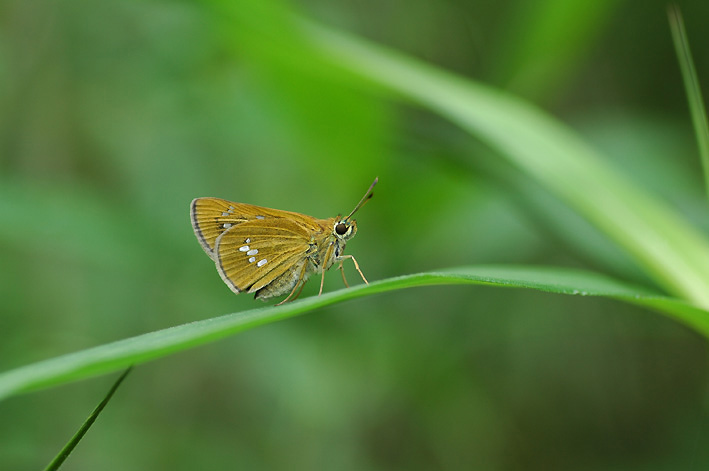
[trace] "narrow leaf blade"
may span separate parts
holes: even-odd
[[[648,289],[627,284],[598,274],[583,271],[546,267],[485,266],[473,266],[396,277],[333,292],[278,306],[268,306],[194,322],[144,334],[17,368],[0,374],[0,400],[15,394],[41,389],[118,370],[221,339],[251,328],[314,311],[321,307],[374,294],[421,286],[466,284],[533,289],[551,293],[573,295],[604,296],[647,307],[671,316],[709,337],[709,313],[680,300],[660,295]]]
[[[668,12],[672,35],[683,79],[695,132],[704,172],[706,192],[709,197],[709,125],[700,87],[681,13],[678,5],[670,5]]]

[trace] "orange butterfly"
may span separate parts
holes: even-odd
[[[323,289],[325,271],[338,261],[345,285],[349,286],[345,278],[342,264],[345,259],[351,259],[364,282],[368,284],[353,255],[343,255],[346,243],[357,233],[357,222],[351,218],[373,195],[372,190],[378,181],[377,177],[351,213],[345,219],[340,216],[324,219],[320,219],[298,213],[273,209],[208,197],[193,199],[190,212],[193,229],[203,249],[215,263],[220,276],[233,292],[255,293],[255,298],[263,300],[291,292],[279,305],[289,300],[293,295],[297,298],[304,284],[313,273],[322,273],[319,295]]]

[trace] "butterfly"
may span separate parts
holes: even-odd
[[[372,190],[378,181],[377,177],[350,215],[321,219],[294,212],[279,210],[210,197],[195,198],[190,204],[190,215],[193,229],[200,244],[209,257],[215,262],[218,273],[229,288],[237,294],[243,292],[254,293],[254,298],[264,300],[290,293],[280,304],[297,298],[305,283],[313,273],[322,273],[319,296],[324,287],[324,273],[334,264],[338,262],[345,286],[349,287],[344,274],[343,261],[350,258],[364,282],[369,284],[353,255],[343,255],[346,244],[357,232],[357,223],[352,217],[373,195]]]

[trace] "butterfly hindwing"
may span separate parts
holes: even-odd
[[[265,218],[248,221],[227,229],[215,240],[214,257],[219,273],[227,285],[235,292],[255,292],[290,270],[301,271],[307,260],[308,251],[311,250],[311,233],[300,223],[287,219],[279,220],[277,226]]]

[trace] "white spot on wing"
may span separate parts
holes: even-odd
[[[239,251],[245,252],[248,252],[250,249],[248,245],[246,245],[241,247],[240,246]]]
[[[252,256],[258,254],[258,249],[252,249],[247,252],[247,255]]]
[[[224,217],[229,216],[229,212],[222,212],[222,217]]]
[[[267,260],[265,259],[263,259],[261,260],[257,263],[258,268],[259,267],[260,267],[266,264],[267,262]]]
[[[251,242],[250,238],[247,238],[245,241],[246,245],[247,244]]]
[[[263,216],[258,215],[257,214],[256,219],[262,220],[266,218]]]
[[[228,228],[232,227],[232,223],[224,223],[223,226],[224,229],[228,229]]]
[[[255,261],[255,257],[250,257],[249,259],[249,263],[253,263]]]

